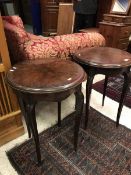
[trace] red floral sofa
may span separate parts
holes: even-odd
[[[43,59],[47,59],[53,57],[61,58],[64,59],[68,58],[69,55],[73,53],[77,50],[81,48],[88,47],[100,46],[104,46],[105,45],[105,41],[104,37],[100,34],[95,32],[89,33],[80,33],[70,34],[52,37],[48,37],[48,38],[41,36],[37,36],[26,32],[24,28],[23,23],[20,17],[16,16],[3,16],[3,22],[8,45],[11,57],[13,63],[24,60]]]

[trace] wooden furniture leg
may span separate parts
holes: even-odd
[[[81,85],[79,89],[78,87],[78,89],[75,93],[76,101],[76,110],[75,121],[74,136],[74,150],[77,151],[78,136],[79,132],[80,120],[82,115],[83,109],[84,100],[84,96],[81,90]]]
[[[104,106],[104,103],[106,92],[108,80],[108,76],[106,74],[105,78],[104,87],[103,93],[102,106]]]
[[[22,98],[18,95],[17,95],[20,108],[25,120],[27,128],[29,138],[31,138],[31,130],[30,126],[29,121],[26,110],[25,109],[25,104]]]
[[[39,137],[37,127],[35,112],[35,103],[30,101],[31,102],[27,101],[29,102],[26,101],[26,108],[27,114],[30,120],[30,126],[32,134],[32,135],[34,139],[36,150],[37,157],[38,163],[39,166],[41,163],[41,159],[40,146]]]
[[[119,105],[118,109],[117,118],[116,125],[118,128],[119,124],[120,117],[122,110],[124,101],[129,88],[129,78],[130,80],[129,75],[130,74],[124,73],[124,82],[121,96]]]
[[[61,124],[61,102],[62,101],[58,102],[58,125],[60,128]]]
[[[86,86],[86,107],[85,120],[85,130],[87,127],[88,119],[89,115],[88,117],[89,113],[90,103],[90,99],[92,87],[93,79],[94,79],[94,75],[89,73],[88,76]]]

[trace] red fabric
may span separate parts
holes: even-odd
[[[4,20],[10,23],[11,24],[15,25],[17,27],[24,29],[24,26],[22,21],[20,17],[18,16],[2,16],[3,20]]]
[[[22,26],[23,26],[23,24],[20,18],[15,16],[9,17],[8,15],[8,18],[4,17],[2,18],[7,21],[5,23],[4,21],[4,26],[6,34],[7,40],[8,45],[11,52],[14,60],[16,61],[25,60],[30,59],[28,60],[39,59],[47,59],[51,57],[56,57],[64,59],[67,59],[69,55],[70,54],[81,48],[88,47],[101,46],[105,46],[105,41],[104,37],[100,34],[95,32],[87,33],[80,33],[63,35],[54,37],[54,38],[50,37],[46,38],[42,36],[37,36],[26,32]],[[17,20],[17,25],[16,23]]]

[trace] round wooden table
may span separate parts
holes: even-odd
[[[128,53],[128,52],[118,49],[107,47],[94,47],[92,48],[86,48],[79,50],[74,54],[72,55],[72,59],[74,60],[82,66],[86,72],[88,76],[87,78],[86,91],[86,112],[85,125],[85,129],[87,128],[87,124],[88,120],[90,103],[90,98],[93,80],[95,75],[98,74],[102,74],[106,75],[104,86],[103,99],[103,105],[104,103],[104,97],[105,99],[106,89],[109,75],[110,76],[114,76],[118,74],[123,74],[124,76],[124,81],[123,92],[121,96],[120,102],[117,115],[117,120],[116,124],[118,127],[121,112],[123,104],[124,94],[126,94],[127,88],[129,85],[129,75],[131,64],[131,54]]]
[[[74,149],[77,150],[77,144],[79,128],[80,120],[82,114],[84,99],[83,95],[81,91],[81,85],[86,75],[83,69],[77,64],[71,61],[63,60],[59,60],[61,61],[56,60],[51,62],[43,63],[39,61],[24,62],[13,66],[7,73],[6,78],[8,85],[14,89],[19,100],[20,107],[24,115],[27,126],[28,131],[30,136],[32,135],[34,139],[35,143],[38,162],[40,165],[41,161],[40,146],[38,133],[36,120],[35,113],[35,106],[38,101],[42,100],[58,102],[58,124],[60,127],[61,121],[61,101],[67,98],[71,93],[75,93],[76,99],[76,114],[74,134]]]

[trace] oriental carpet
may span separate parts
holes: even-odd
[[[79,134],[79,138],[77,154],[73,148],[73,129],[75,112],[66,117],[62,122],[61,128],[56,125],[46,130],[39,134],[40,143],[41,149],[42,161],[42,165],[38,167],[36,157],[34,144],[32,139],[31,139],[16,147],[7,152],[8,157],[13,167],[17,170],[20,175],[131,175],[131,130],[128,129],[121,125],[116,129],[115,122],[106,117],[91,107],[87,130],[83,130],[84,117],[82,117],[81,126]]]
[[[121,76],[113,77],[111,77],[109,78],[107,87],[106,96],[107,96],[112,99],[118,102],[120,101],[120,98],[123,86],[124,79],[122,75]],[[103,94],[104,82],[104,80],[102,80],[98,82],[94,84],[93,85],[93,89]],[[125,99],[124,104],[125,105],[130,108],[131,108],[131,85],[129,89],[129,90]],[[105,99],[106,101],[106,98]]]

